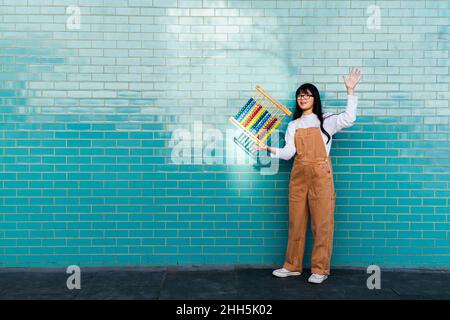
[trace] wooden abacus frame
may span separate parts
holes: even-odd
[[[282,122],[286,115],[289,116],[293,113],[282,104],[272,97],[258,84],[256,87],[256,95],[250,99],[244,107],[240,110],[236,116],[229,118],[229,121],[242,130],[245,135],[255,143],[261,146],[265,143],[264,142]],[[268,130],[261,138],[258,138],[259,133],[266,127],[267,120],[263,123],[262,128],[257,131],[255,136],[251,131],[255,123],[260,123],[263,119],[260,118],[264,114],[270,116],[269,119],[275,120]],[[255,102],[251,108],[248,108],[252,98]]]

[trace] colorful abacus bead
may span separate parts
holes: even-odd
[[[257,106],[253,111],[250,116],[246,119],[245,120],[243,126],[246,127],[247,127],[251,120],[253,120],[253,119],[260,110],[262,107],[259,105],[257,105]]]
[[[266,112],[265,108],[261,107],[261,108],[254,117],[248,124],[246,127],[246,128],[250,130],[252,128],[253,128],[256,122],[260,121],[262,114],[264,114],[264,112]]]
[[[253,113],[256,109],[257,109],[258,105],[256,105],[256,100],[249,105],[249,109],[250,108],[243,117],[242,115],[241,118],[240,124],[243,125],[247,120]]]
[[[267,134],[271,129],[275,123],[276,123],[278,119],[276,117],[272,117],[268,122],[267,126],[263,127],[258,133],[258,135],[263,134],[262,136],[266,136]]]
[[[262,127],[263,129],[263,127],[267,122],[270,118],[270,113],[267,113],[264,117],[259,123],[254,130],[254,134],[255,133],[259,132]]]
[[[266,111],[265,109],[264,112],[260,113],[258,117],[257,121],[254,122],[250,129],[251,132],[254,133],[256,127],[257,128],[259,126],[262,121],[266,116],[268,113],[267,109]]]
[[[240,116],[244,113],[248,106],[252,103],[253,99],[254,98],[250,98],[249,100],[240,111],[236,114],[235,119],[238,120]]]
[[[253,108],[256,103],[256,101],[252,99],[250,100],[252,100],[248,106],[246,107],[237,120],[238,122],[242,122],[248,115]]]
[[[267,139],[272,133],[280,124],[282,122],[278,121],[277,122],[276,121],[270,130],[269,129],[267,133],[262,140],[263,141]]]

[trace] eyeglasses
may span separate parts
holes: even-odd
[[[298,96],[297,99],[304,99],[308,100],[310,98],[314,96],[312,95],[310,95],[302,94]]]

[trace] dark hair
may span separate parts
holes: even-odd
[[[317,88],[313,84],[305,83],[298,88],[296,92],[296,106],[293,117],[293,121],[301,117],[303,113],[303,111],[298,103],[297,97],[301,94],[308,94],[308,90],[313,96],[314,100],[313,109],[313,113],[315,113],[320,121],[320,129],[328,138],[327,145],[330,140],[330,136],[328,132],[323,128],[323,122],[324,120],[322,110],[322,106],[319,92]]]

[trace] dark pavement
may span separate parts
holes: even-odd
[[[279,278],[272,276],[272,269],[266,269],[235,267],[218,269],[204,268],[85,268],[81,268],[81,290],[67,290],[66,281],[69,276],[64,269],[0,269],[0,300],[26,300],[30,299],[61,300],[81,299],[86,300],[120,299],[179,300],[282,300],[350,299],[363,300],[381,299],[394,300],[409,299],[444,300],[450,299],[450,270],[437,271],[427,270],[381,270],[381,289],[368,290],[366,283],[369,276],[364,269],[334,269],[331,276],[321,285],[308,284],[309,271],[297,277]]]

